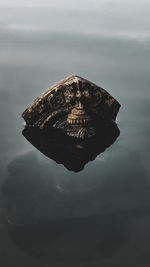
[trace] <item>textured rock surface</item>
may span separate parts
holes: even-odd
[[[32,105],[23,112],[22,116],[26,122],[27,126],[38,127],[38,128],[50,131],[52,129],[56,129],[62,132],[66,135],[74,137],[80,139],[88,139],[96,135],[97,128],[102,125],[101,121],[108,122],[116,119],[116,116],[120,107],[120,105],[107,91],[91,82],[82,78],[78,76],[71,76],[59,82],[53,86],[49,88],[44,92],[34,101]]]

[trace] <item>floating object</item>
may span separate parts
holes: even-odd
[[[115,122],[116,117],[120,107],[120,105],[117,100],[112,97],[106,90],[98,86],[93,83],[78,76],[72,76],[59,82],[45,91],[34,101],[32,105],[23,112],[22,116],[26,122],[26,126],[22,133],[26,139],[45,155],[59,163],[63,164],[67,169],[77,172],[82,170],[87,162],[94,160],[96,156],[100,154],[116,140],[120,133],[119,129]]]
[[[36,127],[40,129],[51,131],[51,129],[59,130],[65,135],[80,139],[88,139],[96,135],[98,128],[100,128],[103,123],[105,124],[113,120],[115,121],[120,105],[107,91],[91,82],[85,79],[78,76],[71,76],[57,83],[51,87],[44,92],[34,101],[32,105],[25,110],[22,115],[28,127],[29,126]]]

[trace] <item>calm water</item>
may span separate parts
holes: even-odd
[[[55,5],[43,0],[43,5],[38,0],[36,5],[33,0],[25,2],[14,1],[12,5],[7,0],[5,5],[1,3],[0,36],[0,119],[1,128],[0,135],[0,166],[1,172],[0,183],[1,187],[0,204],[0,266],[5,267],[11,266],[20,267],[51,267],[82,266],[86,267],[135,266],[150,266],[150,260],[150,167],[149,162],[150,140],[149,136],[150,128],[150,94],[149,90],[150,78],[150,38],[149,27],[150,17],[148,13],[150,6],[149,1],[137,2],[130,2],[106,1],[100,5],[97,1],[90,1],[72,4],[66,0],[61,2],[57,0]],[[54,83],[72,74],[77,74],[102,86],[120,102],[121,106],[117,119],[121,133],[117,141],[94,161],[86,165],[83,171],[76,173],[70,172],[62,166],[47,158],[39,152],[22,136],[23,122],[20,115],[28,105],[45,89]]]

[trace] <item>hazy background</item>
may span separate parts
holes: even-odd
[[[150,265],[149,247],[150,239],[150,169],[149,161],[150,141],[149,137],[150,127],[150,94],[149,90],[150,78],[150,1],[128,1],[120,0],[66,1],[38,1],[28,0],[8,1],[0,1],[0,159],[0,168],[1,172],[0,183],[2,188],[0,218],[0,265],[4,267],[13,266],[17,267],[78,266],[92,267],[129,266],[146,267]],[[45,89],[54,83],[72,74],[77,74],[94,82],[105,88],[120,102],[122,106],[118,115],[118,123],[121,133],[115,144],[108,149],[93,162],[89,163],[82,172],[77,173],[69,172],[63,167],[48,159],[29,144],[22,136],[23,122],[20,115],[28,105]],[[17,225],[25,225],[24,234],[10,232],[7,220],[12,220]],[[55,219],[59,225],[48,225],[43,234],[44,225]],[[34,225],[40,225],[40,230],[34,232]]]

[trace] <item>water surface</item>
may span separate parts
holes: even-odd
[[[150,78],[149,68],[150,52],[149,16],[148,11],[149,5],[148,1],[138,2],[133,1],[129,2],[107,1],[101,5],[96,1],[88,1],[76,6],[63,1],[64,4],[48,4],[46,0],[42,3],[31,1],[26,4],[22,0],[22,7],[16,0],[12,5],[7,0],[5,5],[1,3],[0,38],[0,121],[1,125],[0,138],[1,181],[0,228],[1,237],[0,246],[0,264],[4,267],[13,266],[17,267],[78,266],[123,266],[149,266],[150,262],[149,250],[150,236],[150,174],[149,159],[150,141],[149,137],[150,127],[150,110],[149,106],[150,96],[149,90]],[[117,120],[121,133],[116,142],[102,154],[85,166],[84,170],[78,173],[70,172],[62,166],[47,158],[38,151],[22,136],[23,122],[20,115],[28,105],[45,89],[54,83],[72,74],[77,74],[94,82],[108,90],[121,104]],[[15,225],[10,225],[12,219]]]

